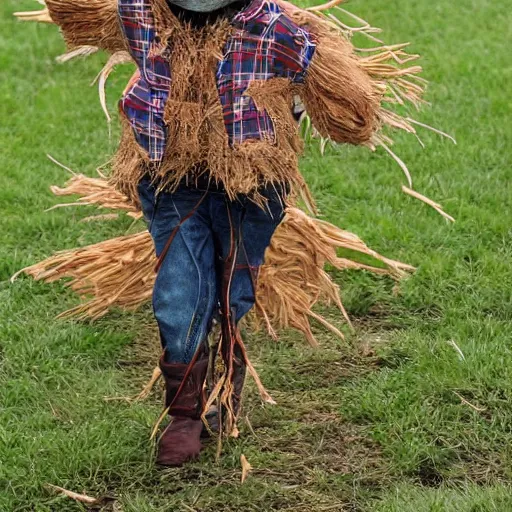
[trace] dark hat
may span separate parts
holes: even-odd
[[[201,12],[211,12],[222,8],[228,5],[236,2],[238,0],[169,0],[169,3],[173,4],[182,8],[190,11]]]

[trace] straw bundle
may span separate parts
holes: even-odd
[[[302,331],[311,345],[317,345],[310,324],[312,318],[341,337],[340,331],[311,309],[317,304],[336,304],[349,322],[339,295],[339,288],[324,269],[327,262],[338,269],[363,269],[379,274],[387,274],[397,279],[414,268],[386,258],[367,247],[357,236],[321,220],[311,218],[297,208],[289,208],[283,221],[274,234],[258,279],[257,292],[257,306],[253,312],[255,324],[265,326],[273,337],[281,329],[291,327]],[[156,261],[152,240],[147,231],[132,235],[124,236],[89,246],[60,252],[45,260],[21,271],[39,280],[50,282],[65,278],[71,279],[67,285],[86,301],[61,315],[65,317],[73,316],[82,319],[96,319],[107,314],[111,308],[135,309],[150,299],[155,278],[154,269]],[[130,216],[141,216],[135,207],[103,178],[90,178],[76,173],[64,188],[51,187],[56,195],[75,194],[82,196],[74,205],[88,204],[127,212]],[[336,251],[339,247],[372,257],[382,266],[369,266],[354,260],[338,257]]]
[[[456,143],[455,139],[442,131],[391,110],[394,106],[418,108],[424,103],[423,97],[428,82],[418,75],[422,72],[422,67],[413,63],[421,57],[416,54],[407,54],[406,49],[410,43],[388,45],[375,36],[382,31],[340,6],[345,0],[332,0],[323,5],[300,9],[285,0],[276,0],[295,22],[310,29],[318,38],[317,63],[313,61],[310,75],[306,82],[306,88],[311,90],[305,99],[308,114],[303,117],[305,133],[321,139],[321,149],[323,153],[327,143],[348,142],[364,145],[373,150],[380,146],[392,157],[406,175],[409,187],[412,188],[412,179],[406,164],[388,147],[394,143],[389,132],[398,129],[414,135],[424,147],[415,127],[419,126],[447,138]],[[371,79],[373,92],[364,94],[369,102],[378,97],[380,104],[376,111],[376,120],[364,113],[364,104],[357,108],[357,104],[347,105],[339,90],[339,75],[333,72],[336,61],[343,79],[341,62],[349,62],[351,75],[356,77],[362,72]],[[355,35],[360,35],[378,44],[370,48],[353,47],[352,40]],[[409,194],[431,206],[438,204],[420,194]],[[433,208],[446,218],[453,220],[440,208]],[[354,95],[345,87],[342,92],[350,98]],[[340,115],[344,122],[342,127],[335,122]],[[351,26],[341,20],[348,18],[352,20]],[[364,80],[358,80],[356,85],[361,86]],[[357,125],[357,119],[364,122]],[[347,60],[349,53],[352,58]]]
[[[125,50],[127,46],[120,25],[116,0],[44,0],[52,21],[60,27],[63,36],[69,49],[72,50],[82,46],[96,46],[111,52]]]
[[[317,343],[311,329],[311,318],[317,321],[336,335],[343,337],[340,331],[313,310],[316,304],[336,304],[350,326],[350,321],[341,301],[339,288],[324,269],[327,263],[340,270],[349,269],[363,269],[378,274],[385,274],[397,279],[414,269],[410,266],[384,257],[367,247],[365,243],[352,233],[342,230],[327,222],[312,218],[297,208],[289,208],[282,223],[276,231],[265,256],[265,262],[261,269],[258,281],[257,291],[258,307],[254,312],[257,322],[264,321],[270,334],[280,329],[291,327],[301,331],[312,346],[316,347]],[[370,266],[351,259],[337,257],[338,247],[369,256],[379,262],[382,266]]]
[[[58,204],[49,210],[69,206],[90,205],[95,205],[106,208],[126,211],[129,216],[137,219],[142,217],[142,213],[134,204],[129,201],[127,197],[114,188],[105,177],[95,178],[88,177],[82,174],[75,174],[63,188],[55,186],[50,187],[51,191],[58,196],[65,196],[77,194],[81,197],[75,202]]]

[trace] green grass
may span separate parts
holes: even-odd
[[[512,16],[502,3],[489,0],[461,2],[432,1],[354,2],[353,10],[387,32],[389,42],[412,40],[414,52],[422,53],[432,107],[421,114],[421,120],[454,134],[458,147],[427,132],[422,136],[428,147],[424,152],[412,137],[398,136],[397,150],[413,171],[416,188],[442,203],[458,221],[451,226],[429,208],[400,193],[401,173],[385,155],[352,148],[338,148],[321,160],[316,147],[309,148],[302,166],[325,218],[358,234],[379,252],[419,267],[417,273],[400,284],[398,295],[389,280],[357,272],[336,273],[347,307],[358,329],[344,344],[318,329],[324,351],[311,351],[295,333],[285,333],[279,345],[257,335],[247,340],[263,379],[280,405],[262,408],[254,393],[249,393],[247,407],[252,429],[243,423],[241,439],[229,441],[218,464],[211,446],[199,462],[180,470],[156,470],[149,433],[161,409],[158,393],[139,405],[103,398],[135,394],[149,374],[157,345],[149,310],[133,315],[117,313],[95,324],[53,321],[56,314],[77,301],[61,284],[45,285],[23,278],[11,285],[8,278],[18,269],[62,249],[101,240],[129,228],[128,219],[94,225],[77,223],[92,213],[86,209],[43,211],[57,202],[47,187],[65,182],[66,173],[46,159],[47,152],[74,169],[91,174],[115,149],[117,128],[110,139],[95,89],[87,86],[105,60],[105,55],[58,66],[53,58],[64,50],[55,27],[16,23],[10,13],[37,6],[31,0],[3,0],[0,13],[0,511],[78,511],[84,508],[47,490],[48,483],[96,496],[114,496],[123,512],[204,511],[460,511],[512,511],[512,378],[510,325],[512,320],[512,146],[509,45]],[[108,88],[111,110],[131,70],[119,70]],[[240,453],[244,453],[255,469],[244,485],[240,484]],[[457,393],[478,409],[462,403]],[[450,341],[462,349],[462,359]]]

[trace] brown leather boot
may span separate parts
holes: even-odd
[[[157,463],[164,466],[180,466],[186,462],[198,458],[201,448],[200,437],[203,425],[201,419],[204,402],[203,386],[208,366],[208,359],[200,356],[197,361],[193,363],[189,371],[189,364],[166,363],[162,357],[160,365],[165,381],[166,389],[166,407],[170,407],[169,413],[172,417],[171,422],[164,431],[159,442]]]

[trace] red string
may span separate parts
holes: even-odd
[[[180,227],[197,212],[198,209],[206,197],[209,191],[206,191],[199,201],[189,213],[184,217],[180,221],[178,225],[174,228],[169,237],[164,248],[157,261],[154,271],[157,273],[161,267],[165,259],[173,241]]]

